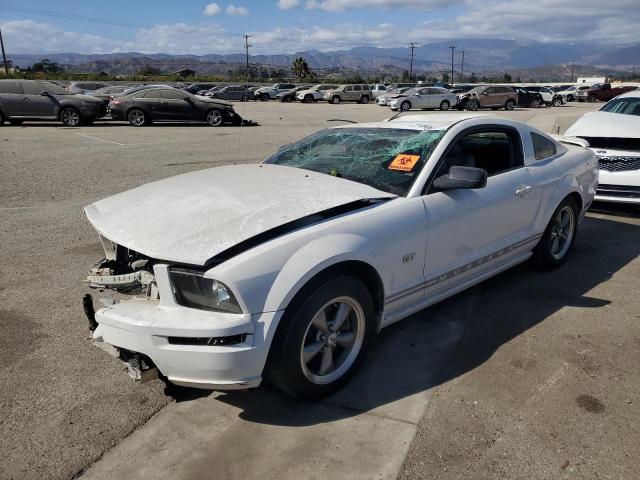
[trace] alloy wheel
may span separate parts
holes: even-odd
[[[61,119],[64,124],[71,127],[77,127],[80,123],[80,115],[75,109],[67,108],[62,111],[61,115]]]
[[[551,227],[550,242],[551,255],[554,259],[558,260],[565,256],[571,245],[575,230],[575,214],[572,208],[567,205],[562,208],[555,216],[553,226]]]
[[[209,111],[206,118],[206,122],[211,126],[218,126],[222,124],[222,114],[217,110],[212,110],[210,111]]]
[[[136,126],[142,126],[145,122],[145,117],[143,112],[139,110],[134,110],[129,113],[128,118],[129,121],[131,125]]]
[[[357,358],[364,341],[365,331],[365,315],[362,306],[353,297],[343,296],[327,302],[314,316],[306,330],[300,350],[300,359],[302,370],[306,378],[313,383],[320,385],[332,383],[344,375],[351,367]]]

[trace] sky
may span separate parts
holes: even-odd
[[[640,43],[640,0],[581,0],[572,2],[564,0],[220,0],[215,2],[191,0],[111,0],[105,1],[77,0],[0,0],[0,24],[7,52],[11,54],[140,52],[180,54],[237,53],[244,50],[243,33],[251,34],[251,54],[279,54],[314,49],[325,51],[346,49],[359,46],[400,47],[412,42],[423,43],[460,38],[494,38],[563,43],[595,43],[621,46]]]

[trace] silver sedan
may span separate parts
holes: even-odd
[[[407,91],[400,96],[396,98],[391,99],[388,104],[392,110],[408,111],[412,109],[434,109],[447,110],[457,104],[457,95],[451,93],[446,89],[438,87],[424,87],[422,88],[415,88]]]

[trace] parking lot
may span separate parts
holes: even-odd
[[[104,256],[96,234],[85,219],[81,208],[98,199],[171,175],[222,165],[260,161],[280,147],[317,130],[349,121],[375,121],[391,116],[390,110],[374,105],[285,104],[277,102],[235,103],[236,112],[260,126],[218,127],[167,124],[140,128],[101,120],[90,127],[66,128],[49,122],[0,128],[0,249],[2,261],[0,272],[0,409],[0,478],[71,478],[83,472],[87,478],[211,478],[285,478],[513,478],[532,479],[563,478],[636,478],[638,473],[640,385],[640,300],[637,295],[640,272],[640,215],[632,210],[599,206],[583,221],[572,257],[562,269],[542,274],[527,265],[519,266],[385,330],[377,338],[362,369],[344,391],[319,404],[301,405],[268,388],[226,394],[174,389],[166,390],[161,380],[141,385],[131,382],[118,362],[92,346],[81,302],[86,269]],[[601,105],[572,102],[564,107],[495,112],[553,133],[562,132],[582,114]]]

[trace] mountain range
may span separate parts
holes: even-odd
[[[550,43],[497,39],[464,39],[455,41],[456,48],[454,58],[455,70],[459,71],[462,51],[464,51],[464,69],[465,73],[504,72],[514,72],[551,65],[571,65],[574,61],[578,65],[591,67],[593,71],[622,70],[635,70],[635,65],[640,65],[640,44],[620,47],[595,44],[582,44]],[[18,67],[25,68],[44,58],[60,63],[70,72],[96,73],[102,71],[112,74],[131,74],[145,66],[152,66],[165,73],[187,68],[203,74],[210,73],[224,73],[245,63],[245,53],[189,55],[131,53],[93,54],[61,53],[34,55],[8,55]],[[385,48],[369,46],[362,46],[345,50],[329,51],[309,50],[290,54],[250,55],[250,62],[255,64],[288,69],[296,57],[304,57],[312,69],[322,71],[335,71],[346,70],[361,73],[396,73],[409,69],[410,53],[408,48]],[[422,73],[435,72],[451,69],[451,41],[430,43],[416,48],[413,63],[414,72]]]

